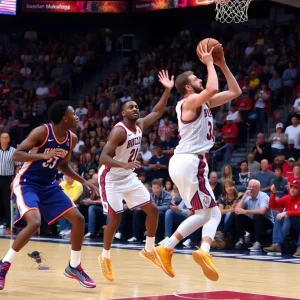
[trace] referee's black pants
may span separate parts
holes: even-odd
[[[10,187],[12,180],[12,176],[0,176],[0,221],[1,219],[3,224],[5,222],[7,227],[10,227],[11,216],[10,203],[10,197],[11,191]]]

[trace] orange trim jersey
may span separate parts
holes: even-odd
[[[215,139],[213,133],[213,117],[211,112],[207,104],[202,105],[199,112],[196,117],[192,121],[187,121],[183,120],[182,115],[182,106],[184,102],[189,100],[183,99],[177,103],[176,110],[178,119],[179,137],[179,143],[174,152],[176,154],[198,154],[202,153],[207,152],[213,147]]]
[[[53,157],[48,160],[40,160],[32,162],[25,162],[22,166],[17,176],[21,177],[20,180],[21,183],[30,182],[41,184],[47,184],[51,183],[55,180],[58,167],[60,163],[68,153],[72,146],[72,135],[70,131],[67,132],[65,140],[61,142],[58,141],[54,133],[52,124],[45,124],[48,133],[44,142],[41,146],[31,149],[29,153],[46,153],[52,151],[56,149],[61,149],[61,155]]]

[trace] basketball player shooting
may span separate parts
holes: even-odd
[[[140,164],[136,160],[141,145],[142,131],[151,125],[162,116],[164,110],[171,91],[174,85],[174,80],[173,76],[169,79],[168,71],[161,71],[158,76],[160,81],[165,88],[163,95],[150,114],[143,118],[139,118],[139,109],[137,103],[133,101],[127,101],[122,104],[122,111],[123,121],[115,125],[104,148],[100,157],[100,163],[102,166],[99,171],[100,191],[104,213],[109,215],[109,223],[104,232],[104,241],[103,252],[98,258],[101,268],[103,276],[109,281],[114,281],[114,275],[111,264],[110,250],[112,241],[121,221],[123,209],[123,198],[130,210],[140,208],[147,214],[146,221],[146,226],[147,234],[145,248],[139,253],[142,257],[148,259],[157,266],[161,267],[160,263],[156,260],[153,249],[154,249],[155,235],[158,224],[158,208],[153,202],[148,191],[133,171],[140,168]]]
[[[56,181],[55,177],[58,170],[77,181],[79,181],[93,193],[98,193],[98,188],[85,180],[75,172],[71,168],[68,163],[71,157],[71,153],[78,141],[78,137],[69,130],[77,127],[78,122],[78,118],[75,114],[73,108],[61,101],[56,101],[49,109],[49,118],[51,123],[40,126],[31,131],[29,135],[18,147],[13,156],[13,161],[18,161],[24,163],[13,182],[14,196],[16,200],[19,213],[17,220],[15,222],[16,227],[25,227],[17,236],[12,246],[0,263],[0,291],[5,287],[5,278],[14,257],[28,242],[31,237],[36,233],[41,224],[41,212],[49,225],[55,223],[59,218],[64,217],[72,223],[71,240],[71,256],[69,264],[65,270],[64,275],[70,278],[78,280],[81,285],[87,288],[93,288],[97,286],[92,279],[84,272],[81,266],[81,250],[84,234],[84,218],[71,200],[63,191]]]
[[[198,44],[197,53],[202,63],[206,65],[208,74],[208,78],[205,90],[202,85],[202,80],[198,78],[190,71],[184,72],[176,78],[175,86],[178,91],[183,97],[177,104],[176,109],[178,121],[180,140],[169,163],[169,173],[173,181],[177,185],[180,194],[188,208],[194,211],[194,214],[181,223],[176,231],[165,244],[155,248],[156,257],[160,262],[164,271],[171,277],[176,276],[172,267],[172,261],[173,250],[178,243],[183,239],[199,228],[203,226],[201,248],[193,253],[194,260],[201,266],[206,277],[215,282],[219,277],[218,273],[213,264],[210,252],[210,246],[216,232],[217,227],[221,219],[221,214],[208,180],[208,167],[205,156],[214,144],[213,127],[213,119],[210,108],[219,106],[239,96],[241,91],[237,82],[227,66],[223,53],[220,59],[214,63],[220,67],[226,78],[229,90],[218,93],[218,79],[214,65],[213,56],[213,48],[208,52],[207,45]]]

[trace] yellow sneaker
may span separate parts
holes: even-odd
[[[212,255],[209,253],[204,252],[203,250],[198,248],[198,250],[193,252],[192,255],[195,261],[202,267],[204,275],[209,279],[213,281],[217,281],[219,278],[219,277],[218,273],[213,264],[212,259]]]
[[[173,254],[173,249],[165,249],[163,244],[159,246],[155,247],[153,250],[156,258],[159,262],[161,266],[161,267],[167,275],[173,278],[175,275],[171,262]]]
[[[160,263],[156,258],[154,251],[153,249],[151,252],[148,252],[144,249],[142,249],[139,253],[139,254],[142,258],[149,259],[156,267],[161,268],[161,264]]]
[[[114,281],[114,274],[112,270],[111,263],[111,259],[107,259],[107,258],[102,259],[101,254],[98,258],[98,261],[101,267],[102,274],[106,280],[110,281],[110,282]]]

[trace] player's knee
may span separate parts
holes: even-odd
[[[34,231],[35,232],[36,231],[40,228],[41,224],[41,219],[39,218],[34,218],[27,222],[27,226],[31,228],[33,232]]]
[[[147,209],[146,213],[152,216],[157,217],[159,216],[159,210],[157,206],[153,203],[150,204],[146,206],[148,206]]]
[[[81,225],[83,226],[85,222],[85,219],[82,214],[78,212],[77,214],[73,216],[71,221],[72,225],[77,225],[81,226]]]

